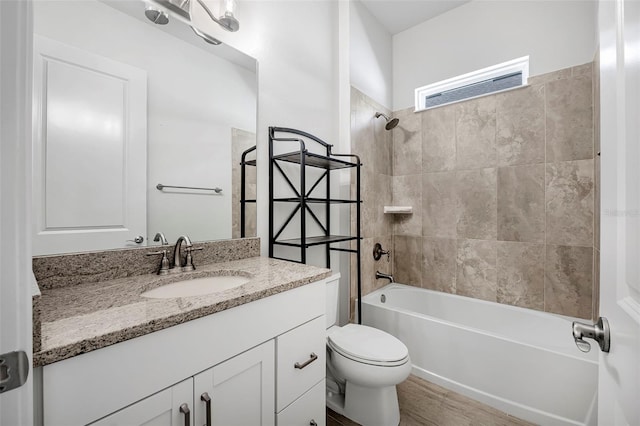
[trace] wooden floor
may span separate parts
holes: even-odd
[[[532,424],[454,392],[411,375],[408,379],[397,387],[400,410],[400,426],[416,426],[420,425],[439,426],[528,426]],[[359,425],[327,408],[327,426],[357,426]]]

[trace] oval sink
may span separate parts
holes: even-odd
[[[250,281],[250,278],[242,276],[213,276],[201,278],[181,281],[165,285],[148,291],[141,294],[142,297],[151,298],[158,298],[162,299],[184,297],[198,296],[210,294],[226,290],[240,286]]]

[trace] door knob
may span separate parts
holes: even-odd
[[[128,242],[133,242],[137,244],[140,244],[144,242],[144,237],[142,236],[138,236],[131,240],[125,240]]]
[[[600,317],[596,324],[586,324],[576,321],[572,323],[572,331],[575,342],[578,349],[585,353],[590,351],[591,347],[590,343],[584,340],[584,338],[594,339],[598,344],[601,350],[608,353],[610,348],[610,330],[608,322],[606,318]]]

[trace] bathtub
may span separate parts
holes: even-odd
[[[386,331],[403,341],[409,349],[414,375],[479,401],[520,418],[543,425],[594,425],[597,421],[598,346],[593,344],[591,352],[584,354],[574,344],[571,332],[571,318],[398,284],[391,284],[364,297],[362,301],[362,315],[363,323]]]

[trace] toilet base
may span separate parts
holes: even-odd
[[[335,394],[327,395],[327,406],[336,412],[362,425],[373,426],[398,426],[400,419],[399,408],[396,389],[395,385],[391,386],[374,388],[355,385],[347,381],[346,386],[345,394]]]

